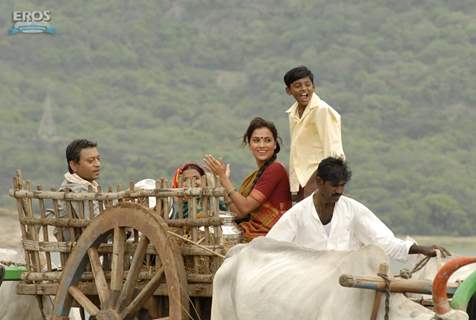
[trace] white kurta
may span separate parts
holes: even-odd
[[[303,246],[317,250],[355,250],[367,244],[374,244],[379,246],[391,257],[400,260],[407,260],[409,250],[413,243],[412,241],[406,241],[396,238],[391,230],[372,212],[362,204],[355,200],[342,195],[335,205],[329,235],[326,232],[324,227],[317,214],[313,201],[313,194],[298,203],[284,214],[266,236],[277,240],[293,242]]]

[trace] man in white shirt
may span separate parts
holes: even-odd
[[[328,157],[320,162],[317,170],[316,177],[318,188],[314,193],[297,204],[285,213],[269,232],[266,236],[277,240],[293,242],[303,246],[319,250],[355,250],[365,245],[375,244],[381,247],[390,257],[400,260],[406,260],[409,254],[423,254],[429,256],[436,256],[436,250],[440,250],[444,254],[450,254],[447,250],[438,246],[421,246],[411,241],[396,238],[391,230],[365,206],[357,201],[343,195],[345,185],[351,179],[351,172],[344,161],[339,158]]]

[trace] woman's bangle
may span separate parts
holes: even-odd
[[[228,192],[227,195],[230,199],[232,193],[236,192],[236,191],[234,188]]]

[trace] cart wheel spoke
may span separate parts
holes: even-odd
[[[118,304],[123,306],[128,304],[131,300],[139,273],[144,262],[144,259],[149,242],[150,242],[148,238],[143,235],[140,240],[134,253],[129,271],[120,296]]]
[[[95,282],[96,288],[98,293],[102,309],[106,308],[109,301],[110,296],[110,292],[100,260],[97,248],[93,247],[88,249],[88,254]]]
[[[151,279],[146,285],[139,293],[129,305],[121,311],[121,316],[125,318],[130,315],[137,311],[140,307],[153,293],[159,286],[162,275],[164,270],[163,266],[157,270],[153,277]]]
[[[113,248],[111,270],[111,290],[110,305],[115,309],[120,292],[121,291],[124,272],[124,264],[125,242],[125,232],[124,228],[114,227]]]
[[[81,291],[80,289],[75,286],[68,287],[68,291],[73,298],[90,314],[93,316],[97,315],[99,311],[98,307],[85,295]]]

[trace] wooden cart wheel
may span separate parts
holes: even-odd
[[[167,226],[161,217],[153,211],[134,204],[121,204],[120,206],[108,209],[92,221],[80,236],[65,265],[54,302],[54,319],[67,319],[73,299],[99,320],[116,320],[130,318],[134,316],[159,286],[164,274],[169,298],[169,314],[167,319],[182,320],[188,315],[189,305],[186,276],[181,254],[177,245],[167,237]],[[151,279],[144,285],[138,286],[139,273],[144,264],[147,248],[150,243],[154,247],[161,264]],[[95,304],[82,289],[80,280],[88,263],[93,274],[95,287],[100,302]],[[103,267],[104,259],[99,259],[98,246],[108,238],[112,240],[112,257],[110,263],[111,268],[110,277]],[[126,233],[125,228],[139,232],[140,239],[132,255],[125,254],[126,240]],[[130,262],[130,267],[126,276],[124,264]]]

